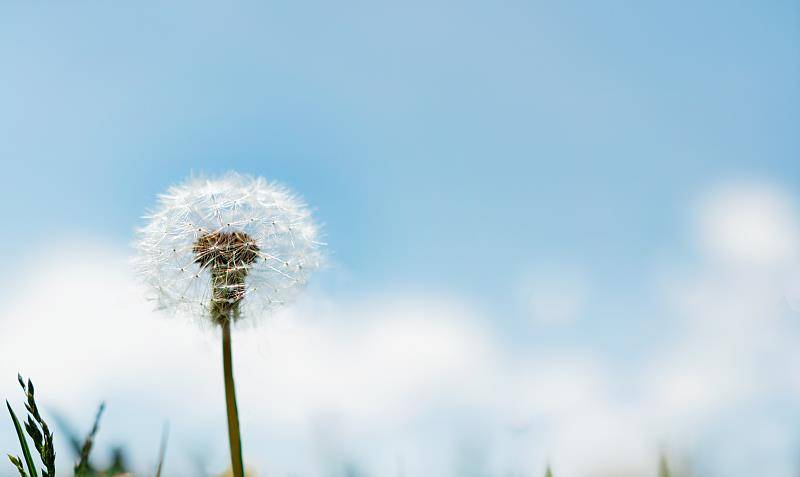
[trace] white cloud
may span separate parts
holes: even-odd
[[[778,477],[793,475],[793,430],[766,403],[778,396],[800,397],[800,329],[784,295],[799,269],[777,263],[794,255],[787,243],[796,233],[788,216],[780,215],[794,206],[773,199],[784,195],[761,188],[758,197],[773,197],[772,209],[753,214],[770,233],[742,241],[727,236],[741,233],[742,224],[727,226],[753,195],[720,194],[697,227],[708,258],[681,272],[668,272],[661,310],[679,318],[679,329],[660,347],[640,356],[641,373],[621,373],[615,362],[583,346],[546,351],[513,348],[492,330],[487,321],[456,301],[433,297],[393,296],[352,303],[314,297],[253,329],[235,334],[235,364],[247,459],[266,475],[330,475],[330,469],[354,462],[371,475],[454,475],[459,454],[491,475],[539,475],[549,460],[560,477],[651,473],[661,445],[679,454],[700,452],[725,475],[737,477],[756,473]],[[43,403],[89,425],[96,401],[106,398],[109,407],[98,442],[125,442],[139,463],[154,462],[162,419],[172,420],[172,436],[168,464],[172,475],[191,475],[191,457],[201,454],[217,469],[224,467],[227,453],[217,337],[212,330],[157,316],[142,299],[122,252],[103,245],[84,241],[68,243],[42,261],[31,263],[0,315],[5,331],[0,337],[0,391],[18,404],[20,395],[13,378],[18,370],[34,378]],[[0,446],[14,450],[13,434],[0,432]],[[60,451],[62,468],[68,468],[67,450]]]
[[[800,332],[797,314],[791,311],[785,290],[792,290],[791,280],[800,270],[796,259],[800,236],[795,205],[786,193],[772,186],[739,184],[715,190],[700,202],[693,226],[704,254],[696,265],[680,272],[671,272],[665,286],[666,310],[678,317],[679,332],[671,347],[652,357],[645,382],[648,395],[643,401],[652,409],[653,423],[678,442],[683,441],[696,448],[707,448],[707,459],[724,475],[793,475],[796,471],[792,448],[797,444],[793,428],[785,422],[786,416],[767,405],[779,396],[788,396],[798,373]],[[763,428],[770,428],[769,441],[755,442],[747,436],[761,433]],[[721,436],[718,431],[734,424],[737,428]],[[794,389],[791,401],[800,397]]]
[[[800,226],[798,210],[786,193],[774,187],[763,184],[746,184],[742,183],[718,188],[701,201],[697,210],[697,230],[699,234],[699,241],[710,255],[716,258],[742,264],[773,265],[784,263],[797,258],[800,245]]]
[[[291,471],[320,476],[322,464],[349,455],[378,476],[402,460],[404,469],[412,474],[449,475],[455,467],[456,443],[476,428],[493,440],[542,441],[543,448],[509,456],[499,449],[486,464],[498,472],[511,468],[530,469],[542,467],[546,455],[561,456],[569,448],[599,451],[601,441],[608,442],[606,432],[588,436],[580,418],[603,426],[612,418],[606,414],[605,380],[595,360],[588,356],[514,356],[467,308],[443,299],[401,296],[357,304],[309,300],[257,328],[235,334],[235,362],[246,452],[258,468],[281,475]],[[4,359],[0,363],[0,391],[11,398],[20,397],[13,378],[18,370],[36,380],[43,404],[89,423],[96,402],[106,398],[109,408],[99,442],[127,442],[139,462],[152,462],[162,419],[172,420],[171,468],[187,472],[190,456],[203,452],[218,468],[225,464],[224,414],[216,334],[199,326],[159,317],[142,298],[122,252],[97,244],[64,244],[60,254],[31,265],[25,291],[11,299],[0,320],[10,332],[0,336]],[[555,436],[515,432],[516,426],[528,424],[533,416]],[[587,469],[594,459],[581,458],[577,467],[564,456],[563,476],[569,468]],[[0,442],[13,449],[13,435]]]

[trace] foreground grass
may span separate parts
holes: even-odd
[[[23,421],[24,428],[9,402],[5,401],[20,444],[22,456],[9,454],[8,458],[21,477],[39,477],[39,469],[43,477],[56,477],[55,459],[54,436],[49,426],[40,413],[35,394],[35,389],[31,380],[25,381],[20,374],[18,381],[26,397],[25,407],[27,412],[27,419]],[[77,454],[78,458],[73,470],[76,477],[112,477],[129,475],[125,465],[122,453],[118,451],[114,453],[110,466],[104,469],[98,469],[91,465],[90,457],[104,407],[101,403],[92,428],[86,437],[81,441],[73,436],[70,440],[73,450]],[[32,441],[34,450],[38,455],[42,467],[38,469],[28,441],[28,437]]]
[[[8,454],[8,458],[21,477],[48,477],[56,477],[54,435],[47,423],[41,415],[37,402],[33,382],[18,376],[19,383],[25,395],[26,420],[21,421],[7,400],[6,404],[20,445],[21,455]],[[121,449],[113,449],[111,464],[104,468],[98,468],[93,465],[90,458],[105,406],[100,404],[91,429],[83,439],[78,438],[65,423],[60,422],[72,450],[77,457],[73,470],[74,477],[132,477]],[[158,463],[153,476],[161,477],[166,450],[168,428],[165,427],[160,448]],[[663,455],[658,463],[658,477],[686,477],[672,472],[666,459]],[[548,465],[543,477],[555,477],[552,470]],[[229,470],[218,477],[233,477],[233,472]],[[345,472],[346,477],[362,474]],[[246,477],[254,477],[253,473],[246,471]],[[40,463],[36,464],[35,453]]]

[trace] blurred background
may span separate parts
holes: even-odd
[[[158,316],[147,303],[129,264],[133,232],[159,192],[193,172],[211,174],[235,170],[283,182],[303,194],[323,224],[331,262],[296,306],[237,331],[235,362],[246,460],[260,476],[424,476],[515,477],[543,475],[548,462],[559,476],[655,476],[659,454],[696,476],[796,476],[800,470],[800,8],[796,1],[556,2],[345,1],[337,2],[6,2],[0,5],[0,249],[5,265],[0,280],[0,394],[21,409],[16,372],[33,378],[42,407],[87,433],[99,401],[108,403],[95,456],[102,461],[114,445],[124,446],[137,471],[153,473],[163,422],[172,426],[165,473],[176,476],[216,475],[225,469],[228,455],[217,335],[202,327]],[[0,451],[17,452],[11,421],[0,427]],[[71,469],[71,453],[62,446],[58,465]]]

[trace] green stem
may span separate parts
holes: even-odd
[[[221,324],[222,328],[223,350],[223,363],[229,438],[233,477],[244,477],[244,471],[237,405],[236,400],[232,366],[231,338],[230,319],[224,319]]]

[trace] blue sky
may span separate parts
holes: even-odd
[[[648,268],[652,250],[672,247],[688,201],[708,184],[730,175],[753,175],[797,186],[800,113],[797,6],[788,2],[693,2],[665,5],[626,2],[492,3],[404,2],[400,4],[318,3],[275,4],[110,6],[94,2],[5,6],[0,50],[5,64],[2,82],[2,149],[9,197],[21,204],[9,213],[37,235],[53,227],[89,228],[117,240],[127,240],[133,223],[157,192],[193,171],[241,170],[287,182],[318,208],[336,256],[364,286],[396,284],[453,289],[486,296],[495,304],[510,300],[505,294],[520,267],[554,257],[584,263],[601,282],[617,283]]]
[[[730,183],[770,184],[794,201],[800,188],[800,9],[794,1],[760,2],[364,2],[190,2],[114,4],[99,2],[4,3],[0,8],[0,148],[5,209],[0,250],[14,265],[30,259],[29,243],[50,244],[53,237],[94,237],[123,248],[156,194],[193,171],[213,174],[233,169],[278,180],[302,193],[324,224],[334,266],[319,281],[324,293],[356,300],[401,292],[454,297],[481,311],[509,347],[577,346],[602,353],[624,366],[639,359],[675,326],[655,279],[664,269],[702,262],[687,228],[698,202],[713,188]],[[575,271],[586,290],[573,325],[536,326],[518,293],[526,275],[564,269]]]

